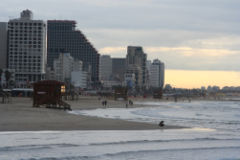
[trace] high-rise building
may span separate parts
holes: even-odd
[[[136,81],[136,86],[143,87],[146,85],[146,62],[147,56],[143,51],[142,47],[138,46],[128,46],[126,62],[127,69],[127,73],[135,73]]]
[[[162,62],[161,61],[160,68],[160,87],[163,88],[165,83],[165,64]]]
[[[21,12],[21,17],[17,19],[11,19],[8,23],[8,69],[15,69],[15,78],[17,84],[24,84],[27,82],[33,82],[38,81],[44,79],[45,74],[46,60],[46,25],[44,21],[40,20],[33,20],[33,13],[29,10],[25,10]]]
[[[152,64],[151,60],[147,60],[146,63],[146,68],[149,72],[150,70],[150,68]]]
[[[146,63],[146,82],[145,80],[146,84],[146,88],[149,88],[150,86],[150,67],[152,63],[151,60],[147,60]]]
[[[150,86],[153,87],[159,88],[163,88],[164,84],[164,62],[163,64],[160,60],[156,59],[155,59],[151,65],[150,68]]]
[[[119,80],[120,82],[124,82],[124,76],[126,69],[126,58],[112,58],[112,75],[113,79]]]
[[[83,62],[83,66],[84,70],[91,68],[92,81],[98,81],[99,79],[99,55],[97,51],[80,30],[76,30],[76,22],[74,21],[62,20],[49,20],[48,23],[48,34],[47,32],[48,40],[48,44],[47,42],[48,50],[47,48],[48,54],[48,66],[53,67],[53,63],[54,59],[58,58],[59,54],[62,53],[70,53],[73,58],[76,59],[80,60]]]
[[[58,59],[54,59],[54,67],[53,67],[54,69],[56,80],[64,82],[68,80],[70,80],[71,76],[71,74],[73,67],[74,60],[73,57],[70,56],[70,53],[63,53],[59,54],[59,55]]]
[[[99,70],[99,76],[100,80],[104,81],[105,80],[109,80],[112,74],[112,61],[111,56],[107,55],[102,55],[101,57],[100,55]]]
[[[6,68],[7,68],[7,22],[0,22],[0,67],[1,69]]]

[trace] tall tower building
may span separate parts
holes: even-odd
[[[136,81],[136,86],[142,87],[146,85],[146,64],[147,56],[143,51],[142,47],[138,46],[128,46],[126,62],[127,67],[127,71],[128,73],[133,72],[135,73]]]
[[[120,82],[124,82],[124,76],[126,69],[126,58],[112,58],[112,74],[113,78],[119,80]]]
[[[74,21],[62,20],[49,20],[48,23],[48,29],[47,33],[48,39],[47,45],[48,47],[47,52],[48,50],[48,56],[47,60],[48,66],[52,68],[54,59],[58,58],[60,53],[70,53],[73,58],[76,59],[81,60],[83,63],[83,67],[85,70],[89,68],[91,68],[92,81],[98,81],[99,79],[99,55],[97,51],[80,30],[76,30],[76,22]]]
[[[33,82],[38,81],[44,79],[45,74],[46,60],[46,24],[41,20],[33,20],[33,13],[29,10],[25,10],[21,12],[21,17],[17,19],[13,19],[8,22],[8,68],[15,70],[15,74],[16,82],[21,84],[25,84],[27,82]]]
[[[162,62],[161,61],[160,68],[160,87],[163,88],[165,83],[165,64]]]
[[[7,22],[0,22],[0,67],[1,69],[6,68],[7,68]]]
[[[109,80],[112,74],[112,60],[110,56],[108,55],[102,55],[100,58],[99,70],[99,74],[100,80]]]
[[[150,86],[153,87],[159,88],[163,88],[164,84],[164,62],[163,64],[160,60],[156,59],[155,59],[151,65],[150,68]]]

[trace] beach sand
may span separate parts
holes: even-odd
[[[53,109],[48,109],[43,106],[39,108],[32,108],[32,98],[24,98],[16,97],[12,98],[12,102],[5,104],[0,104],[0,131],[31,131],[54,130],[138,130],[161,129],[179,129],[185,127],[175,126],[169,126],[159,127],[158,124],[152,124],[135,122],[131,122],[123,120],[109,119],[77,115],[70,114],[63,110]],[[101,104],[101,100],[99,101],[97,97],[81,97],[76,101],[67,101],[71,106],[73,110],[84,109],[90,109],[103,108]],[[125,108],[125,102],[121,101],[108,100],[108,107],[118,107]],[[134,107],[143,107],[140,105],[134,105]]]

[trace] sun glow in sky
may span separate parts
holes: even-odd
[[[166,70],[165,73],[165,84],[170,84],[174,87],[179,88],[199,88],[202,86],[208,87],[206,86],[210,85],[216,85],[220,87],[229,86],[240,86],[240,72],[228,71],[206,71],[186,70]]]

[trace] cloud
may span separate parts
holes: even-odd
[[[240,57],[240,17],[240,0],[151,0],[55,0],[1,0],[0,7],[0,21],[7,21],[11,18],[17,18],[22,10],[27,8],[33,11],[35,19],[61,19],[76,20],[78,23],[78,27],[86,36],[93,45],[103,54],[111,54],[112,56],[125,57],[127,52],[126,49],[128,45],[133,45],[142,46],[150,59],[158,58],[166,63],[167,68],[182,69],[240,70],[240,65],[239,61]]]
[[[235,51],[224,49],[203,49],[187,47],[173,47],[175,48],[167,47],[146,47],[146,52],[151,54],[152,53],[161,53],[163,52],[174,53],[185,56],[205,57],[221,57],[228,56],[236,54],[240,54],[240,51]]]
[[[225,49],[203,49],[187,47],[149,47],[145,46],[144,49],[146,53],[151,55],[156,53],[161,54],[161,53],[176,54],[182,56],[191,57],[189,56],[198,57],[202,57],[206,58],[210,57],[210,58],[230,56],[233,55],[240,54],[240,50],[238,51],[229,50]],[[127,45],[126,47],[122,46],[119,46],[115,47],[105,47],[100,49],[99,52],[103,54],[110,54],[113,56],[120,53],[127,53]]]
[[[239,33],[239,23],[240,25],[239,16],[240,12],[239,8],[240,2],[235,0],[228,0],[227,2],[222,0],[211,0],[211,2],[204,0],[165,0],[161,1],[157,0],[67,0],[69,1],[61,0],[41,0],[41,2],[34,0],[1,0],[0,7],[1,8],[0,15],[5,16],[7,20],[9,16],[18,16],[20,11],[27,8],[33,10],[36,14],[36,18],[45,20],[50,19],[74,19],[81,23],[81,27],[94,28],[114,28],[137,29],[168,29],[177,30],[177,29],[186,30],[226,33],[230,32]],[[55,7],[48,7],[53,6]]]
[[[119,0],[121,1],[117,0],[68,0],[76,3],[88,4],[86,5],[92,5],[100,7],[120,7],[133,6],[152,5],[150,4],[154,1],[152,0],[129,0],[131,1],[127,0]]]
[[[126,54],[127,50],[126,47],[120,47],[122,46],[118,47],[105,47],[100,49],[99,52],[103,54],[112,54],[110,55],[116,54],[120,52],[125,52]]]
[[[201,70],[228,70],[239,71],[240,69],[239,58],[240,60],[240,50],[217,49],[197,48],[188,47],[184,46],[180,47],[168,47],[164,46],[158,47],[144,46],[143,48],[145,53],[147,53],[148,60],[159,59],[165,63],[167,69]],[[109,47],[105,47],[100,49],[100,53],[104,54],[108,54],[114,57],[126,57],[127,51],[127,46],[113,46]]]

